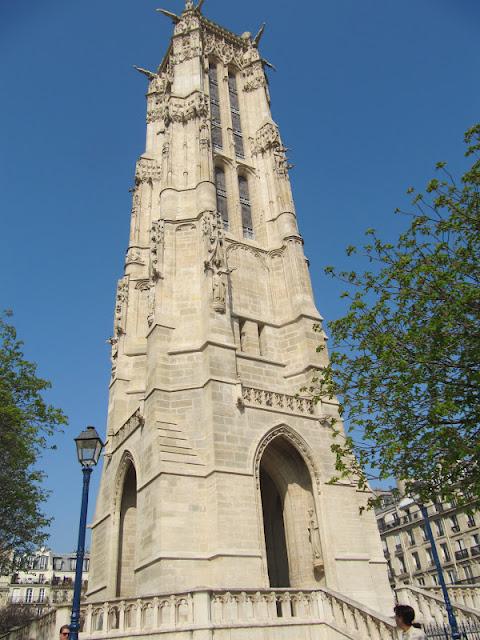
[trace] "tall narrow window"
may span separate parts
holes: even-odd
[[[239,176],[238,180],[240,200],[243,236],[246,238],[254,238],[251,207],[249,193],[248,182],[246,178],[242,176]]]
[[[219,167],[215,167],[215,181],[216,191],[217,209],[221,215],[223,222],[224,229],[228,229],[229,225],[228,212],[227,197],[225,175],[223,168]]]
[[[244,150],[239,105],[236,78],[235,74],[229,73],[228,77],[229,95],[233,131],[235,152],[236,155],[242,158],[244,157]]]
[[[210,102],[212,133],[212,143],[214,148],[222,149],[222,134],[220,110],[219,90],[218,83],[218,76],[216,63],[210,63],[209,68],[209,82]]]

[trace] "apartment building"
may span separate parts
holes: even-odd
[[[389,568],[389,578],[393,587],[407,584],[420,587],[438,585],[438,579],[430,544],[427,538],[424,521],[418,506],[414,504],[407,510],[399,509],[399,499],[393,491],[376,490],[376,494],[381,498],[381,506],[376,509],[377,522],[382,540],[384,552]],[[450,503],[428,505],[428,513],[432,530],[447,584],[471,584],[480,583],[480,511],[477,505],[467,510]]]

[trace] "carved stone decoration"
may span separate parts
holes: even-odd
[[[128,302],[128,298],[129,276],[124,276],[118,281],[116,297],[114,331],[114,337],[118,337],[125,334],[126,322],[126,314]]]
[[[276,148],[273,152],[275,164],[275,173],[281,177],[286,178],[288,175],[289,170],[294,166],[289,163],[286,154],[287,148],[282,146]]]
[[[137,162],[135,176],[135,180],[137,184],[142,182],[151,181],[159,181],[161,178],[161,167],[158,162],[154,159],[146,158],[140,158]]]
[[[203,232],[207,239],[207,258],[204,263],[205,271],[212,271],[212,289],[213,307],[216,312],[221,313],[225,313],[226,309],[226,291],[227,287],[225,277],[232,271],[227,268],[226,254],[224,244],[224,238],[223,221],[219,212],[214,213],[206,211],[204,215],[202,223]]]
[[[323,569],[324,565],[318,524],[314,509],[308,509],[309,521],[308,527],[309,539],[312,549],[313,564],[315,569]]]
[[[258,130],[252,143],[252,150],[254,154],[259,154],[271,149],[278,149],[282,147],[279,133],[277,127],[272,123],[266,123]]]
[[[146,421],[138,408],[120,428],[116,433],[111,436],[110,435],[111,451],[116,450],[131,434],[139,428],[143,427]],[[132,458],[128,457],[126,462],[133,462]]]
[[[208,118],[203,118],[200,124],[199,131],[199,138],[200,148],[203,150],[208,150],[211,145],[211,141],[210,124]]]
[[[167,78],[165,74],[157,74],[151,78],[149,83],[148,90],[148,94],[161,93],[165,93],[167,88],[168,82]]]
[[[200,22],[199,18],[192,13],[186,13],[182,15],[182,16],[180,21],[175,25],[174,34],[179,35],[184,34],[200,27]],[[190,10],[186,7],[186,11]]]
[[[150,231],[150,264],[149,275],[153,282],[163,277],[164,249],[164,226],[165,224],[163,219],[161,219],[152,221],[152,225]]]
[[[146,263],[142,259],[141,250],[137,247],[130,247],[127,252],[126,257],[126,265],[131,264],[138,264],[143,265]]]
[[[107,340],[107,343],[111,345],[111,372],[113,378],[116,372],[118,355],[118,338],[112,337]]]
[[[173,37],[173,51],[169,59],[174,66],[183,62],[202,55],[202,49],[200,35],[200,30],[196,30]]]
[[[204,53],[206,56],[213,55],[219,58],[225,65],[234,64],[239,68],[242,69],[244,65],[244,55],[246,44],[235,41],[233,39],[229,40],[217,33],[212,31],[206,33],[204,44]]]
[[[243,69],[242,74],[244,80],[243,85],[243,90],[247,92],[252,91],[260,87],[265,87],[267,83],[265,74],[263,68],[262,62],[256,62],[249,65]]]
[[[184,124],[191,120],[197,118],[206,118],[209,114],[209,102],[208,98],[204,93],[196,91],[185,98],[171,97],[168,104],[168,108],[165,110],[164,119],[166,127],[171,121]]]
[[[155,314],[156,286],[154,281],[152,281],[149,286],[147,294],[147,323],[150,328],[153,323],[155,318]]]
[[[156,289],[156,282],[152,280],[148,279],[143,279],[137,281],[135,288],[138,290],[147,292],[147,322],[149,327],[153,324],[154,320],[155,311]]]

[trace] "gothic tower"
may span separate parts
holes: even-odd
[[[136,164],[130,234],[124,274],[118,284],[115,309],[107,441],[104,467],[94,520],[89,597],[97,601],[179,593],[201,587],[214,589],[329,588],[376,610],[390,612],[391,598],[385,561],[373,514],[358,514],[367,497],[348,481],[326,484],[334,474],[329,417],[338,417],[335,402],[316,405],[297,394],[328,355],[315,349],[325,336],[312,330],[322,320],[316,308],[291,192],[286,151],[271,113],[268,86],[258,45],[263,32],[238,36],[205,18],[191,1],[180,16],[164,11],[174,21],[174,32],[167,52],[156,73],[138,68],[148,79],[146,148]]]

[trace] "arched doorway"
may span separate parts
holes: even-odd
[[[137,482],[136,473],[134,465],[130,462],[124,477],[121,504],[120,509],[119,532],[118,554],[117,577],[117,584],[116,593],[117,597],[130,597],[135,595],[135,561],[137,526]]]
[[[292,443],[285,437],[279,436],[271,441],[264,451],[260,461],[260,486],[265,544],[269,581],[272,588],[286,587],[303,588],[317,586],[324,578],[322,552],[310,474],[304,460]]]

